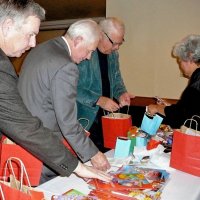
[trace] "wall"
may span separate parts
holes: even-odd
[[[37,44],[38,44],[49,39],[59,36],[63,35],[65,32],[65,30],[50,30],[48,31],[40,31],[38,35],[37,36]],[[25,58],[29,51],[25,52],[20,58],[11,58],[11,60],[14,66],[17,73],[18,74],[20,73],[21,67],[22,64]]]
[[[40,31],[38,35],[37,36],[37,43],[39,43],[47,40],[54,37],[58,36],[63,35],[68,26],[75,21],[81,18],[92,18],[98,22],[102,17],[105,17],[106,13],[106,0],[93,0],[91,4],[91,0],[73,0],[69,1],[63,0],[55,1],[49,0],[43,1],[45,0],[34,0],[38,3],[43,7],[45,8],[46,12],[46,21],[42,22],[40,27]],[[23,61],[26,56],[28,52],[26,52],[19,58],[11,58],[11,60],[14,66],[17,73],[19,74]]]
[[[125,42],[120,49],[120,58],[121,70],[126,84],[129,91],[134,94],[140,96],[153,96],[157,95],[162,97],[175,98],[179,98],[180,94],[187,84],[187,80],[181,76],[175,59],[171,55],[171,50],[174,43],[191,33],[200,34],[199,14],[200,0],[123,0],[107,0],[107,16],[116,16],[120,18],[125,22],[126,30]]]

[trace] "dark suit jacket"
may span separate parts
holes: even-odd
[[[85,135],[85,131],[77,120],[76,96],[77,92],[77,83],[79,75],[77,66],[72,61],[70,57],[68,47],[63,38],[59,37],[38,45],[28,54],[23,64],[18,83],[18,88],[24,102],[27,107],[34,116],[38,116],[43,122],[45,127],[49,128],[58,133],[57,136],[62,137],[62,135],[66,138],[82,161],[84,162],[88,160],[96,154],[99,151],[90,138]]]
[[[65,176],[69,176],[74,170],[78,164],[78,160],[74,157],[71,154],[61,143],[50,131],[49,129],[44,128],[41,121],[37,117],[33,117],[27,109],[24,104],[18,92],[17,87],[18,78],[12,65],[10,61],[0,48],[0,131],[33,154],[41,160],[50,167],[61,175]]]

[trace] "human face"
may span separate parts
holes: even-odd
[[[7,33],[5,41],[6,41],[5,50],[6,55],[7,55],[10,57],[20,57],[24,52],[28,50],[32,47],[35,47],[36,43],[36,35],[38,34],[39,30],[40,23],[40,19],[35,16],[29,16],[24,20],[18,23],[14,22]]]
[[[121,46],[124,41],[124,37],[121,42],[114,42],[105,31],[104,33],[108,39],[109,41],[112,45],[112,46],[116,48],[117,46],[119,49],[120,44]]]
[[[98,40],[97,42],[95,42],[91,44],[87,44],[81,43],[74,48],[74,49],[71,56],[73,61],[77,64],[78,64],[82,61],[87,59],[88,60],[90,59],[93,51],[95,51],[96,48],[98,44]]]
[[[113,52],[114,51],[118,50],[121,45],[123,44],[124,40],[124,33],[121,32],[108,34],[109,33],[103,32],[102,33],[102,38],[98,47],[101,52],[105,54],[109,54]]]
[[[182,72],[183,76],[187,78],[190,78],[193,71],[193,67],[194,63],[190,61],[188,61],[178,60],[179,67],[181,72]]]

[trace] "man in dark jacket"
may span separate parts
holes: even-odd
[[[19,57],[27,50],[35,46],[36,41],[35,38],[39,31],[40,21],[44,19],[45,15],[45,10],[32,0],[23,1],[17,0],[0,0],[0,131],[33,154],[58,173],[63,176],[68,176],[73,172],[74,172],[83,177],[96,177],[105,180],[110,180],[110,177],[104,173],[92,168],[89,168],[82,164],[68,151],[66,149],[57,137],[53,136],[49,129],[44,128],[41,122],[38,118],[32,116],[23,103],[17,89],[17,84],[18,78],[12,65],[7,56],[12,57]]]

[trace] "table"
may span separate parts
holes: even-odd
[[[194,176],[177,170],[173,170],[175,171],[170,172],[170,177],[166,184],[161,196],[161,200],[200,200],[200,177]],[[73,174],[69,177],[61,177],[59,176],[37,187],[39,189],[43,190],[45,194],[46,200],[50,200],[52,195],[58,195],[63,193],[73,188],[78,190],[87,195],[90,191],[86,182],[82,179]],[[114,151],[115,150],[112,150],[106,153],[107,158],[108,157],[113,157]]]

